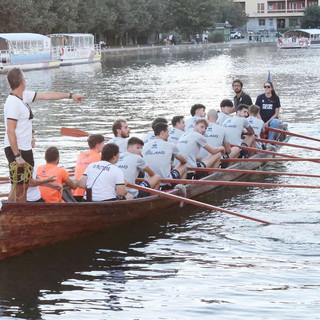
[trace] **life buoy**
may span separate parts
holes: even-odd
[[[280,38],[278,41],[279,46],[282,46],[283,44],[283,42]]]
[[[309,41],[307,40],[305,40],[306,45],[310,44],[309,43]]]
[[[303,46],[304,42],[303,40],[299,40],[299,45],[302,46]]]

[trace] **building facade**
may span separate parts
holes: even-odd
[[[247,23],[247,30],[255,32],[263,31],[266,32],[273,32],[287,28],[296,28],[300,27],[302,17],[303,17],[305,9],[311,5],[320,5],[320,0],[266,0],[234,0],[234,2],[240,3],[249,19]]]

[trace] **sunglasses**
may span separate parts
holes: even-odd
[[[271,88],[271,86],[266,86],[265,84],[264,88]]]
[[[31,108],[28,103],[24,102],[23,102],[28,109],[29,111],[29,120],[32,120],[34,118]]]

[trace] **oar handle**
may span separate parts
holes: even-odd
[[[269,127],[267,128],[270,132],[271,131],[282,134],[294,136],[302,138],[311,140],[315,141],[320,142],[320,140],[315,138],[310,137],[298,134],[286,131],[274,128]]]
[[[182,202],[213,210],[223,212],[232,215],[236,216],[250,220],[262,223],[262,224],[267,225],[271,224],[272,223],[263,220],[240,214],[227,210],[207,204],[205,203],[179,196],[168,193],[153,189],[144,187],[139,185],[128,183],[127,182],[127,187],[132,188],[150,193],[156,195],[171,199]]]
[[[287,143],[282,142],[274,140],[263,139],[259,138],[255,138],[256,141],[268,144],[277,145],[293,147],[297,148],[308,149],[306,150],[320,151],[320,149],[318,148],[311,147],[299,145]]]

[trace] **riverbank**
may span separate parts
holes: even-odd
[[[132,46],[110,47],[101,50],[103,54],[111,54],[126,53],[138,51],[144,51],[146,52],[158,50],[168,50],[172,51],[189,50],[200,50],[207,49],[224,48],[228,48],[240,46],[242,47],[245,46],[255,47],[268,46],[276,46],[276,42],[272,41],[268,42],[256,42],[252,41],[250,42],[246,39],[236,39],[238,40],[233,40],[229,42],[217,43],[197,44],[193,44],[187,43],[176,45],[142,45]]]

